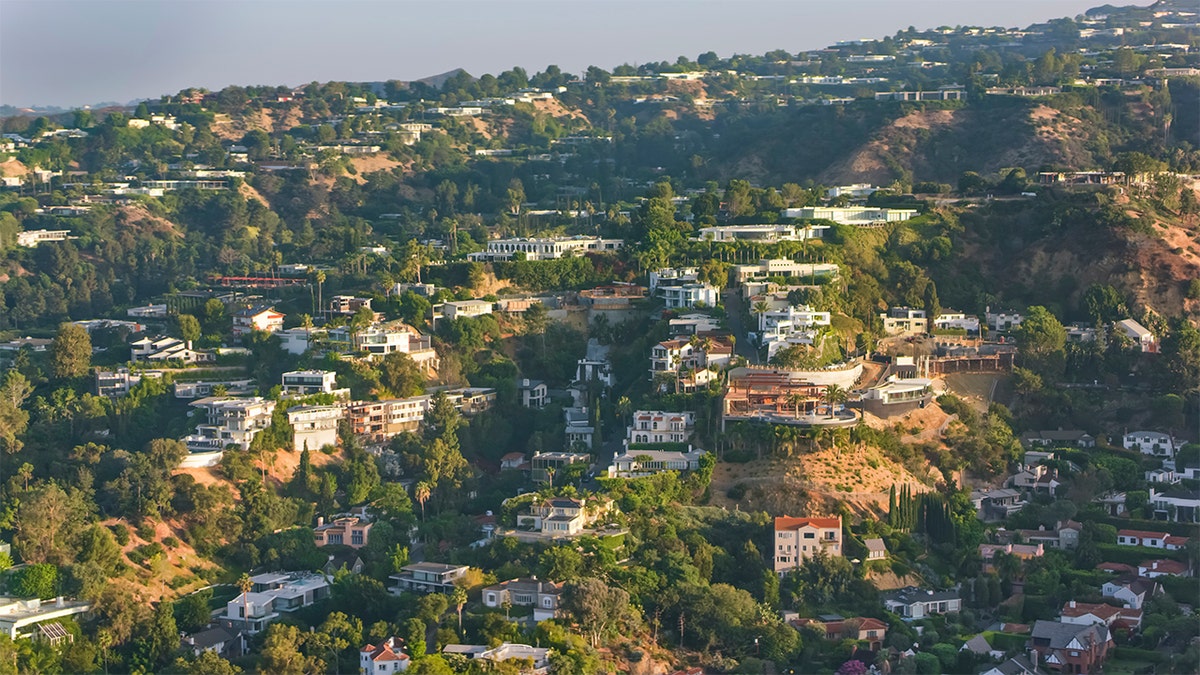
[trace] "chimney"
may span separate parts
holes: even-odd
[[[60,595],[56,597],[55,602],[55,606],[58,608],[62,608],[64,605],[64,597]]]
[[[320,527],[324,525],[325,524],[325,520],[323,516],[319,516],[317,519],[317,526]]]
[[[1070,602],[1069,600],[1069,607],[1073,609],[1076,608],[1076,602],[1075,600],[1071,600]]]

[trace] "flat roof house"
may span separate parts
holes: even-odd
[[[357,549],[366,546],[369,542],[369,533],[373,524],[362,520],[356,517],[345,517],[336,519],[329,523],[325,523],[323,518],[318,518],[318,525],[314,530],[315,545],[319,547],[331,545],[344,545]]]
[[[391,588],[391,592],[398,594],[404,591],[410,591],[428,593],[436,592],[449,593],[454,587],[454,582],[467,573],[469,567],[464,565],[454,565],[430,562],[418,562],[403,567],[400,573],[388,577],[397,583]]]

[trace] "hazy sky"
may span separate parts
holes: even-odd
[[[216,90],[231,84],[296,85],[313,81],[415,79],[461,67],[476,76],[520,65],[532,73],[552,63],[577,74],[593,63],[603,67],[696,56],[703,52],[760,54],[776,48],[793,52],[826,46],[838,40],[887,36],[911,25],[920,28],[963,24],[1020,27],[1051,18],[1077,15],[1102,0],[541,0],[425,0],[420,2],[367,0],[0,0],[0,104],[73,106],[159,96],[193,86]]]

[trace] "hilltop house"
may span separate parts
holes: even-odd
[[[368,644],[360,649],[360,675],[390,675],[394,673],[407,671],[410,663],[410,657],[402,651],[402,640],[395,637],[389,637],[377,644]]]
[[[532,669],[525,669],[518,671],[523,675],[545,675],[550,671],[549,660],[550,649],[514,643],[504,642],[497,647],[491,648],[485,645],[448,644],[443,649],[443,654],[455,654],[464,656],[469,660],[484,660],[499,663],[514,659],[523,659],[532,661],[533,665]]]
[[[1200,490],[1192,488],[1193,489],[1178,488],[1159,493],[1152,488],[1150,495],[1150,502],[1154,509],[1156,517],[1163,518],[1174,522],[1195,523],[1200,522]]]
[[[790,624],[798,629],[806,627],[819,631],[827,641],[858,640],[868,642],[871,650],[880,650],[887,633],[887,623],[871,617],[857,617],[845,618],[836,614],[823,614],[814,619],[808,618],[800,618],[789,620]]]
[[[823,551],[832,556],[842,556],[842,525],[840,516],[832,517],[797,517],[779,516],[774,519],[774,571],[781,576],[792,570],[799,568],[804,561],[819,551]]]
[[[1123,447],[1131,450],[1136,449],[1142,454],[1156,457],[1173,458],[1178,449],[1182,447],[1182,443],[1168,434],[1150,431],[1135,431],[1123,435]]]
[[[258,397],[243,398],[231,397],[209,397],[194,401],[189,405],[204,411],[207,420],[196,428],[196,432],[182,439],[191,453],[219,452],[232,444],[244,451],[249,449],[251,442],[256,435],[271,424],[275,401]]]
[[[961,596],[957,590],[936,591],[931,589],[921,589],[911,585],[902,589],[880,593],[885,609],[894,613],[907,620],[920,619],[936,614],[954,613],[961,611],[962,605]]]
[[[1139,630],[1142,624],[1143,610],[1139,609],[1124,608],[1106,604],[1083,603],[1072,600],[1065,603],[1060,613],[1059,622],[1083,625],[1102,624],[1111,629],[1128,631]]]
[[[470,567],[463,565],[453,565],[430,562],[418,562],[403,567],[400,572],[389,576],[397,584],[390,589],[392,593],[398,594],[404,591],[411,591],[427,593],[437,592],[448,593],[454,588],[455,582],[467,573]]]
[[[260,632],[284,613],[293,612],[329,596],[330,584],[323,575],[303,572],[263,573],[252,577],[252,591],[236,596],[227,602],[225,613],[217,617],[220,624],[227,628],[253,634]]]
[[[1122,603],[1125,607],[1135,609],[1142,609],[1145,602],[1158,593],[1161,589],[1157,582],[1146,579],[1137,578],[1132,575],[1123,575],[1110,581],[1106,581],[1102,587],[1102,596],[1108,598],[1112,598]]]
[[[893,335],[912,333],[928,333],[928,319],[924,310],[905,307],[892,307],[885,313],[881,313],[879,317],[883,324],[883,329],[886,334]]]
[[[318,450],[327,446],[336,446],[338,442],[338,424],[346,412],[342,406],[320,406],[314,405],[294,407],[287,410],[287,418],[293,432],[293,451],[298,452],[305,450]]]
[[[317,526],[314,530],[315,546],[320,547],[334,545],[344,545],[357,549],[366,546],[369,542],[369,533],[373,524],[362,520],[357,517],[346,517],[338,518],[329,523],[325,523],[323,517],[319,517]]]
[[[132,361],[154,361],[158,362],[176,360],[186,363],[201,363],[215,361],[216,357],[211,351],[203,350],[193,350],[191,342],[164,336],[144,337],[130,344]]]
[[[41,634],[46,635],[41,626],[57,626],[61,631],[62,627],[56,620],[88,612],[92,606],[89,602],[68,600],[61,596],[45,601],[38,598],[26,599],[0,596],[0,633],[12,640]]]
[[[232,317],[232,333],[234,337],[240,337],[251,334],[254,330],[273,333],[283,329],[283,320],[285,315],[274,310],[274,308],[266,305],[261,305],[237,310]]]
[[[640,410],[633,413],[631,423],[627,430],[625,445],[640,444],[686,443],[693,433],[695,420],[694,413],[688,411],[678,412]]]
[[[1159,347],[1157,338],[1151,331],[1132,319],[1125,319],[1115,323],[1114,328],[1135,343],[1142,353],[1158,353]]]
[[[548,389],[546,383],[540,380],[522,379],[518,384],[518,392],[522,405],[529,408],[540,408],[544,407],[547,401],[547,395]]]
[[[500,608],[507,604],[514,606],[532,607],[534,620],[538,622],[554,618],[557,614],[559,598],[563,585],[539,580],[535,577],[514,579],[483,588],[482,601],[485,606],[491,608]]]
[[[1067,673],[1094,673],[1100,671],[1110,649],[1115,646],[1107,626],[1096,624],[1082,626],[1078,624],[1038,620],[1033,627],[1029,644],[1030,653],[1041,663],[1052,669]]]
[[[699,448],[693,449],[689,444],[687,452],[677,451],[628,448],[615,456],[607,471],[609,477],[633,478],[652,475],[666,471],[693,471],[699,468],[701,459],[707,452]]]
[[[544,535],[555,537],[573,537],[583,533],[585,529],[602,519],[613,509],[612,501],[595,497],[584,499],[565,497],[553,497],[531,505],[529,512],[518,516],[518,529],[539,531]]]

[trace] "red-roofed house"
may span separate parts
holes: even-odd
[[[410,657],[402,651],[401,639],[393,637],[389,637],[377,645],[369,644],[360,649],[360,675],[385,675],[406,671],[410,663]]]
[[[819,549],[831,555],[838,556],[842,555],[842,529],[840,516],[804,518],[783,516],[774,518],[775,539],[774,556],[774,571],[781,576],[791,570],[796,569],[809,557],[814,556]]]
[[[823,632],[826,640],[860,640],[868,642],[871,650],[876,651],[880,649],[887,632],[888,627],[886,623],[871,617],[859,617],[845,618],[835,615],[825,615],[816,619],[805,618],[795,619],[789,623],[798,628],[808,626]]]
[[[1139,609],[1126,608],[1105,604],[1083,603],[1072,600],[1066,603],[1063,607],[1060,614],[1060,622],[1085,625],[1102,623],[1115,631],[1132,631],[1140,629],[1142,624],[1143,610]]]
[[[1122,575],[1127,574],[1136,574],[1137,569],[1129,564],[1110,562],[1103,562],[1096,566],[1096,570],[1107,572],[1113,574],[1118,574]]]
[[[1146,561],[1140,564],[1138,568],[1138,576],[1148,578],[1155,578],[1161,576],[1171,576],[1186,577],[1191,576],[1190,569],[1185,563],[1173,560],[1164,559]]]
[[[1188,537],[1170,535],[1165,538],[1165,548],[1168,550],[1180,550],[1184,549],[1189,541]]]
[[[523,468],[522,465],[526,463],[526,459],[523,453],[516,452],[508,453],[501,457],[500,466],[501,470],[518,470]]]
[[[1155,532],[1124,529],[1118,531],[1118,544],[1128,546],[1141,546],[1155,548],[1165,548],[1167,539],[1169,535],[1164,532]]]

